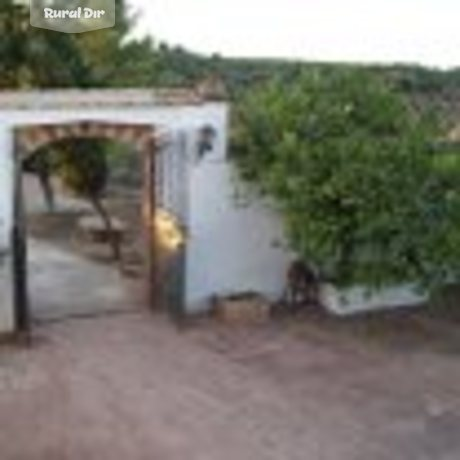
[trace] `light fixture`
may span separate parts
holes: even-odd
[[[163,209],[158,209],[156,212],[155,221],[155,225],[158,237],[158,240],[161,246],[170,251],[177,251],[185,242],[185,234],[175,217],[169,212]]]
[[[210,125],[206,125],[201,128],[199,132],[198,147],[198,156],[200,160],[209,152],[213,151],[215,141],[217,136],[216,129]]]

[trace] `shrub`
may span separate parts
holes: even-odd
[[[455,167],[441,168],[439,162],[440,154],[433,143],[441,135],[433,118],[416,112],[406,100],[375,74],[363,69],[346,69],[329,68],[306,71],[288,87],[275,80],[248,93],[238,104],[233,134],[233,157],[243,177],[257,184],[262,192],[272,197],[284,220],[288,239],[294,250],[311,263],[326,277],[341,285],[363,284],[372,288],[402,282],[414,282],[426,288],[434,287],[458,274],[460,257],[460,169],[457,161],[453,161]]]

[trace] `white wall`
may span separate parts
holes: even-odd
[[[224,159],[211,158],[192,170],[191,177],[191,208],[190,237],[188,249],[187,276],[187,300],[191,311],[201,311],[209,306],[209,297],[214,294],[231,294],[248,291],[254,291],[264,294],[274,301],[281,296],[284,286],[286,272],[290,257],[283,241],[283,231],[280,220],[274,211],[259,198],[250,193],[245,193],[240,197],[235,196],[241,188],[231,167]]]
[[[165,131],[173,132],[177,131],[194,133],[205,125],[212,125],[219,129],[226,129],[227,111],[226,104],[218,103],[207,103],[199,105],[138,106],[118,108],[114,107],[106,108],[84,107],[80,109],[49,109],[43,108],[30,110],[9,108],[0,111],[0,252],[6,255],[1,258],[0,267],[0,333],[12,331],[14,314],[12,284],[12,247],[11,240],[13,189],[13,130],[18,127],[36,124],[51,124],[68,123],[82,121],[96,121],[114,123],[150,124]],[[226,131],[218,133],[221,140],[219,150],[223,156],[226,144],[225,140],[227,135]]]
[[[174,105],[170,106],[147,107],[131,107],[99,109],[91,107],[87,107],[79,109],[40,109],[26,110],[10,109],[2,111],[0,106],[0,126],[6,128],[37,123],[44,124],[68,123],[82,121],[94,121],[119,123],[148,124],[166,129],[181,129],[201,126],[205,124],[214,124],[221,125],[227,114],[226,105],[222,103],[209,103],[201,105],[179,106]]]
[[[0,334],[4,332],[11,332],[14,327],[12,277],[12,262],[11,239],[12,224],[13,184],[13,178],[14,172],[11,152],[12,142],[12,135],[10,131],[0,124]]]
[[[78,121],[93,121],[148,124],[170,131],[184,132],[189,136],[187,153],[190,173],[189,214],[190,218],[186,276],[186,301],[191,312],[205,308],[210,295],[246,291],[257,291],[266,294],[274,299],[281,295],[288,258],[286,251],[276,245],[282,241],[282,230],[275,214],[257,198],[242,206],[235,201],[231,166],[226,162],[228,123],[227,105],[220,103],[209,103],[196,106],[123,107],[123,110],[86,108],[79,110],[0,110],[0,223],[0,246],[11,252],[10,237],[12,208],[12,183],[11,130],[16,127],[35,123],[50,124]],[[11,284],[10,261],[0,269],[0,331],[11,331],[13,310],[12,293],[8,288]],[[198,162],[196,156],[196,132],[205,125],[213,125],[218,133],[214,151],[202,161]]]

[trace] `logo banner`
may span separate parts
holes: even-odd
[[[67,33],[80,33],[107,28],[114,27],[116,21],[115,0],[30,0],[30,22],[32,26]]]

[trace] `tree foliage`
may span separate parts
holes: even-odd
[[[73,36],[38,28],[31,27],[29,23],[29,13],[27,5],[10,0],[2,0],[0,7],[0,31],[2,38],[0,45],[0,57],[2,64],[0,70],[0,89],[17,89],[80,86],[87,86],[90,82],[90,70],[85,66]]]
[[[39,152],[40,155],[52,155],[55,169],[66,186],[76,195],[85,199],[91,204],[102,220],[108,235],[114,259],[119,260],[121,256],[120,243],[113,230],[112,220],[103,201],[109,177],[109,165],[108,156],[110,149],[107,141],[100,139],[75,138],[70,142],[62,141],[46,147],[44,152]]]
[[[84,34],[68,34],[32,27],[29,23],[29,11],[28,2],[19,2],[15,0],[2,0],[0,4],[0,31],[2,38],[0,45],[0,57],[2,64],[0,71],[0,89],[54,88],[73,87],[105,87],[116,81],[114,77],[119,72],[123,73],[125,65],[131,65],[131,60],[126,60],[125,45],[132,23],[123,0],[116,0],[117,20],[115,27]],[[66,0],[47,0],[46,6],[65,7]],[[135,41],[130,44],[131,49],[142,45]]]
[[[142,62],[142,55],[148,55],[147,43],[132,42],[127,44],[125,40],[130,30],[131,22],[126,12],[125,1],[116,0],[117,16],[116,27],[83,34],[67,34],[31,27],[29,23],[29,12],[25,2],[19,3],[12,0],[3,0],[0,4],[0,30],[3,38],[0,44],[0,58],[2,62],[0,69],[0,89],[19,89],[42,88],[127,86],[140,74],[140,70],[132,62]],[[107,182],[109,150],[106,143],[77,139],[71,139],[59,146],[46,147],[28,158],[24,164],[24,170],[35,173],[39,178],[50,212],[54,207],[54,196],[51,181],[51,175],[57,172],[72,191],[90,202],[105,224],[109,234],[113,234],[111,219],[103,203],[103,198]],[[113,239],[112,244],[114,255],[118,259],[120,253],[117,241]],[[65,0],[51,0],[55,7],[65,7]],[[58,166],[51,160],[51,154],[57,160]]]
[[[460,260],[460,197],[458,160],[453,168],[442,167],[434,142],[439,134],[435,122],[429,117],[416,113],[406,99],[391,89],[385,81],[369,71],[352,69],[318,69],[305,72],[288,87],[278,80],[252,91],[243,98],[237,110],[233,147],[234,158],[244,178],[258,184],[262,192],[273,198],[285,221],[288,238],[294,250],[319,269],[322,274],[340,284],[347,285],[358,283],[373,287],[402,282],[415,282],[427,287],[435,286],[458,273]]]

